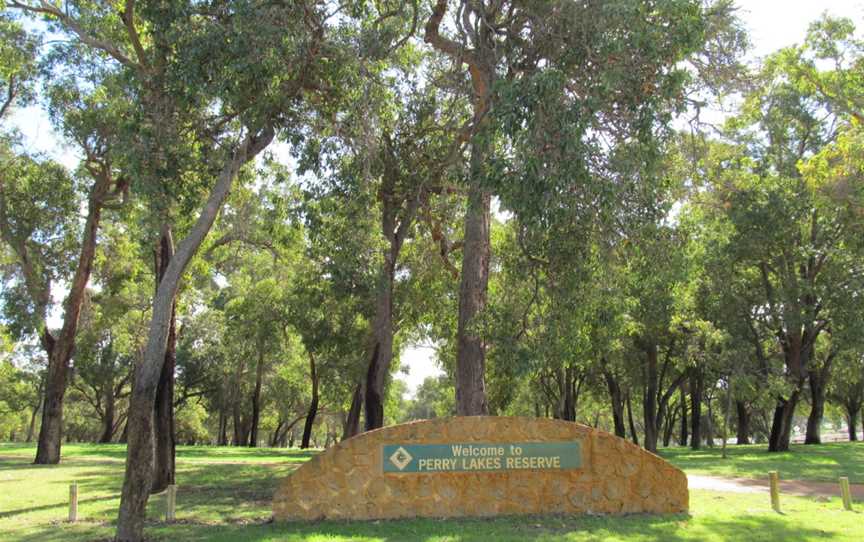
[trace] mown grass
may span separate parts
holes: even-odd
[[[426,520],[269,524],[271,496],[279,480],[312,455],[308,452],[265,449],[178,447],[178,523],[161,523],[163,497],[153,496],[148,509],[148,536],[155,540],[278,541],[387,541],[459,542],[494,540],[498,542],[521,541],[718,541],[731,540],[798,541],[813,540],[864,541],[864,516],[859,512],[844,512],[837,498],[826,501],[791,497],[783,497],[784,515],[772,512],[766,495],[692,491],[690,515],[609,517],[530,517],[459,520]],[[121,445],[64,445],[62,463],[57,466],[32,466],[33,447],[0,444],[0,540],[21,541],[99,540],[111,538],[119,499],[125,453]],[[66,524],[68,484],[73,481],[79,482],[79,524]],[[845,450],[842,444],[806,449],[827,456],[857,457],[858,450]],[[749,469],[748,454],[742,453],[729,462],[742,463]],[[685,457],[682,463],[692,462],[695,458]],[[819,470],[800,470],[820,474]]]
[[[722,459],[720,447],[694,451],[687,448],[671,448],[660,451],[660,455],[689,473],[730,477],[755,478],[766,478],[769,471],[776,470],[783,479],[834,482],[841,476],[848,476],[851,483],[864,483],[864,443],[855,442],[851,443],[835,443],[819,445],[792,445],[789,452],[768,453],[766,445],[727,446],[728,458]]]

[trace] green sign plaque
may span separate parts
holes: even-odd
[[[538,469],[550,470],[576,469],[581,467],[581,450],[579,441],[558,442],[505,443],[485,444],[476,443],[464,444],[391,444],[383,445],[383,473],[416,473],[469,472],[522,470]]]

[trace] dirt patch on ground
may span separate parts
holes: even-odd
[[[769,492],[769,479],[731,478],[696,475],[688,475],[688,481],[689,489],[699,489],[726,492],[744,493]],[[793,480],[780,480],[780,492],[794,495],[816,497],[820,496],[825,497],[840,496],[840,490],[839,481],[835,483]],[[864,500],[864,484],[850,484],[850,490],[855,500]]]

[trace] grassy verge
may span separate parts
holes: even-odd
[[[499,542],[528,540],[535,541],[662,541],[780,540],[787,541],[822,540],[864,540],[864,523],[860,512],[842,512],[838,498],[823,502],[814,499],[783,497],[784,516],[772,512],[766,495],[691,491],[691,514],[674,516],[584,517],[541,517],[499,518],[492,520],[419,520],[366,522],[329,522],[294,524],[270,524],[270,499],[278,481],[311,455],[306,452],[278,450],[182,447],[178,448],[178,523],[168,525],[155,520],[162,515],[162,496],[152,497],[148,514],[152,519],[147,534],[155,540],[277,541],[422,541],[426,542],[495,540]],[[64,446],[64,461],[58,466],[32,466],[33,447],[0,445],[0,539],[15,541],[52,541],[108,539],[112,535],[122,479],[124,452],[123,446]],[[68,485],[72,480],[79,482],[79,523],[72,525],[64,522],[67,512]]]
[[[834,482],[841,476],[848,476],[851,483],[864,483],[864,443],[832,443],[820,445],[792,445],[790,451],[779,453],[767,453],[765,445],[729,446],[727,450],[728,457],[723,459],[719,448],[707,449],[696,451],[685,448],[672,448],[661,451],[660,455],[689,473],[729,477],[766,478],[769,471],[778,470],[782,479]]]

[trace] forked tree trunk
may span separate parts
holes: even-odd
[[[154,300],[148,338],[143,361],[135,372],[127,419],[128,439],[126,466],[115,540],[122,542],[137,542],[143,540],[143,531],[146,507],[152,483],[155,444],[153,419],[156,390],[164,362],[174,302],[180,280],[193,256],[202,243],[221,209],[239,169],[268,145],[273,140],[274,130],[268,127],[255,135],[248,135],[238,147],[221,171],[204,207],[188,234],[180,243],[174,256],[169,263]]]
[[[788,451],[790,446],[792,429],[795,409],[799,400],[800,394],[800,390],[796,390],[787,398],[779,398],[775,411],[771,431],[769,438],[769,452]]]
[[[159,493],[175,483],[175,452],[174,393],[176,357],[176,298],[172,305],[163,366],[160,373],[154,405],[154,424],[155,444],[154,469],[151,493]],[[158,284],[164,276],[174,253],[174,244],[170,226],[165,226],[161,232],[156,261],[158,293]]]

